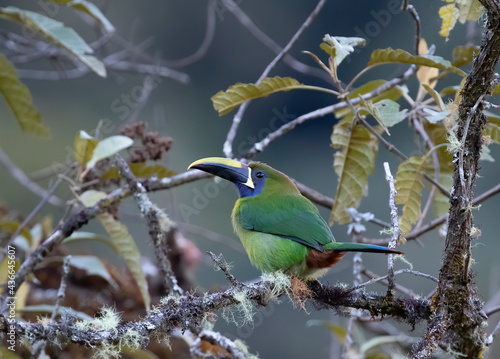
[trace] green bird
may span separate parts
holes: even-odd
[[[336,242],[328,225],[320,215],[316,206],[299,192],[295,184],[283,173],[261,162],[252,162],[248,165],[233,160],[216,157],[210,157],[198,160],[192,163],[188,168],[201,170],[230,181],[236,185],[240,197],[236,202],[232,212],[232,223],[235,232],[240,239],[253,265],[264,272],[273,272],[281,270],[290,275],[294,275],[305,279],[314,279],[326,273],[328,269],[341,260],[347,251],[403,254],[398,251],[384,247],[370,244]]]

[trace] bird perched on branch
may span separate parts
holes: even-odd
[[[349,251],[402,254],[402,252],[384,247],[370,244],[336,242],[329,227],[314,204],[301,194],[293,182],[283,173],[261,162],[252,162],[248,165],[229,159],[213,157],[196,160],[188,168],[201,170],[230,181],[236,185],[240,197],[236,202],[232,212],[232,224],[246,251],[252,264],[263,272],[273,272],[281,270],[288,274],[307,279],[313,279],[322,275]]]

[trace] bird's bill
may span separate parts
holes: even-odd
[[[235,183],[240,183],[250,188],[254,189],[254,185],[251,174],[251,168],[240,162],[229,159],[217,157],[210,157],[206,158],[200,159],[191,164],[187,169],[197,169],[225,179]]]

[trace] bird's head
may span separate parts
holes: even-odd
[[[240,197],[254,197],[261,193],[264,187],[266,191],[281,191],[290,187],[292,190],[297,191],[295,186],[286,175],[261,162],[252,162],[247,165],[238,161],[217,157],[208,157],[193,162],[188,169],[198,169],[225,179],[235,184],[239,192]]]

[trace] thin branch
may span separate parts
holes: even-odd
[[[420,19],[418,14],[414,6],[409,3],[410,0],[404,0],[402,4],[402,10],[405,11],[409,12],[414,21],[416,26],[415,41],[415,55],[419,55],[419,47],[421,35],[420,36],[421,30]]]
[[[47,193],[37,205],[18,227],[11,237],[6,246],[2,250],[0,257],[0,264],[7,254],[7,250],[13,243],[15,239],[21,232],[33,219],[36,215],[43,207],[48,201],[51,195],[52,196],[59,185],[62,182],[63,178],[61,175],[52,186],[47,192]]]
[[[375,135],[378,139],[390,152],[394,154],[398,157],[403,161],[409,158],[404,154],[396,147],[388,141],[377,132],[366,120],[362,118],[361,121],[373,135]],[[424,173],[424,178],[434,185],[438,189],[439,189],[442,194],[449,198],[450,196],[449,191],[433,178]]]
[[[20,184],[30,191],[43,199],[43,198],[47,197],[47,202],[56,207],[64,207],[65,203],[60,199],[56,196],[51,193],[34,182],[13,162],[11,160],[7,154],[0,148],[0,162],[11,176]]]
[[[213,40],[215,32],[216,24],[216,10],[217,0],[209,0],[207,7],[207,16],[205,34],[204,38],[198,49],[192,54],[186,57],[176,60],[167,60],[163,61],[169,66],[174,67],[182,67],[190,65],[202,59],[206,54]]]
[[[214,263],[216,269],[218,269],[222,271],[225,275],[227,279],[230,283],[232,287],[241,287],[241,285],[236,279],[230,272],[230,266],[221,255],[217,256],[213,253],[213,252],[209,251],[207,253],[209,254]]]
[[[276,55],[283,51],[283,48],[256,26],[249,16],[232,0],[223,0],[223,3],[226,7],[236,18],[241,24],[245,28],[259,41],[274,52]],[[286,54],[282,61],[298,72],[314,76],[321,79],[330,84],[331,84],[331,79],[325,72],[318,69],[318,68],[307,65],[297,60],[291,54]]]
[[[390,169],[388,162],[384,162],[384,169],[386,177],[386,181],[388,182],[390,190],[389,199],[389,203],[391,222],[393,232],[390,242],[389,240],[388,248],[395,250],[397,242],[399,238],[400,230],[398,219],[398,213],[397,208],[395,202],[395,197],[397,193],[394,184],[395,182]],[[394,296],[393,290],[395,286],[394,275],[394,264],[393,255],[389,253],[388,258],[388,277],[387,275],[389,286],[388,284],[387,296]]]
[[[61,277],[60,286],[58,290],[55,305],[54,303],[52,314],[50,320],[50,325],[55,325],[56,321],[55,320],[62,302],[65,298],[66,294],[67,278],[70,268],[71,255],[67,255],[63,261]],[[39,358],[40,354],[45,352],[45,349],[47,342],[46,340],[42,340],[35,345],[31,355],[31,358],[35,359]]]
[[[426,278],[438,283],[438,279],[435,277],[431,275],[417,271],[408,269],[403,269],[393,272],[394,277],[395,276],[401,274],[407,273]],[[389,275],[384,275],[386,276],[376,277],[371,279],[361,284],[355,286],[351,288],[351,290],[355,290],[360,289],[378,282],[387,280],[389,277]]]
[[[145,218],[148,224],[149,233],[154,245],[155,250],[155,254],[157,258],[159,267],[165,280],[166,288],[178,295],[182,295],[184,291],[180,287],[174,274],[172,268],[168,255],[170,249],[168,244],[175,241],[174,235],[177,228],[175,223],[169,218],[165,212],[151,202],[143,185],[137,181],[126,161],[118,153],[115,158],[120,174],[124,176],[136,202],[141,212]]]
[[[240,303],[241,293],[240,288],[230,288],[222,292],[217,292],[198,296],[191,294],[187,294],[160,304],[138,321],[123,322],[111,330],[80,329],[73,325],[74,320],[68,317],[62,319],[61,324],[49,325],[19,321],[9,321],[4,315],[0,315],[0,332],[6,333],[13,327],[17,337],[29,338],[32,343],[42,340],[58,343],[72,343],[94,347],[103,344],[120,344],[127,330],[133,330],[139,340],[138,344],[142,349],[148,344],[151,338],[160,334],[168,334],[178,328],[184,330],[201,327],[203,318],[209,313]],[[339,286],[332,287],[313,282],[309,282],[308,286],[312,297],[311,301],[317,309],[338,309],[349,307],[367,310],[374,316],[380,315],[397,317],[413,326],[420,321],[429,319],[431,313],[428,301],[411,298],[396,298],[391,300],[373,293],[356,292]],[[265,305],[269,302],[267,298],[272,297],[274,285],[269,282],[259,282],[245,286],[245,297],[258,305]]]
[[[320,0],[315,8],[298,30],[293,36],[288,43],[277,55],[265,69],[255,84],[257,85],[265,78],[266,78],[271,71],[275,66],[290,50],[299,38],[320,12],[326,0]],[[226,138],[226,140],[223,146],[223,153],[228,158],[234,157],[232,149],[232,145],[243,116],[250,102],[251,101],[247,101],[241,105],[233,118],[232,124]],[[224,4],[230,9],[233,5],[236,6],[231,0],[223,0]]]
[[[297,126],[309,120],[330,115],[335,111],[346,108],[348,104],[344,101],[305,114],[283,125],[278,129],[268,135],[262,140],[254,144],[244,157],[250,159],[254,157],[258,153],[262,152],[271,142],[292,130]],[[368,100],[379,95],[387,90],[403,83],[414,74],[416,70],[416,66],[412,66],[401,76],[393,79],[387,82],[370,92],[361,96],[364,100]],[[360,100],[359,98],[351,99],[351,103],[355,105],[359,104]]]

